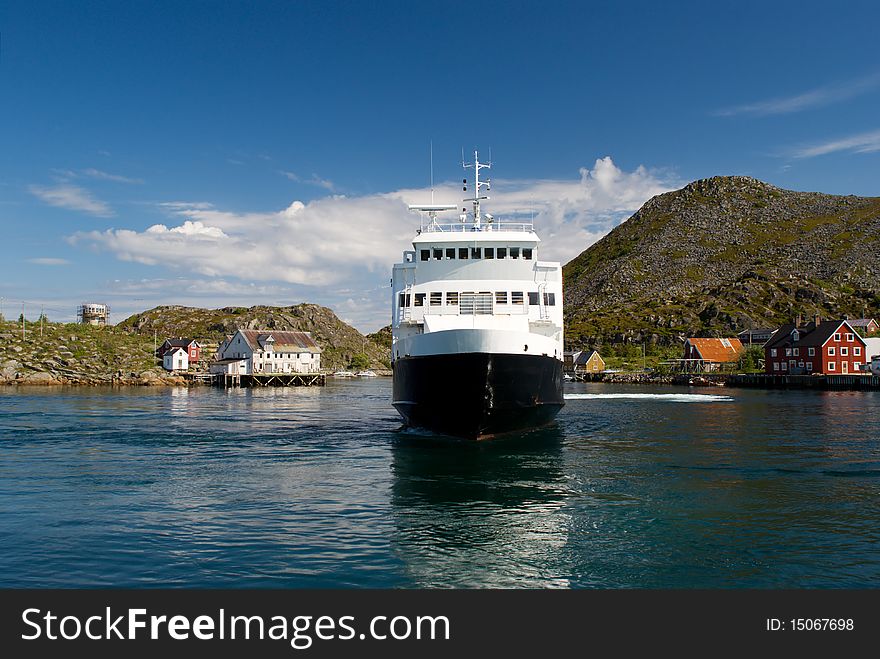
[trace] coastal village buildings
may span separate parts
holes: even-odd
[[[308,332],[261,330],[240,330],[220,344],[216,360],[210,367],[211,373],[242,374],[301,373],[316,373],[320,371],[321,350]]]
[[[177,346],[166,350],[162,356],[163,366],[167,371],[184,371],[189,369],[189,353],[185,348]]]
[[[863,365],[871,359],[866,355],[867,345],[847,320],[831,320],[822,322],[818,317],[800,328],[794,324],[788,324],[781,327],[770,341],[764,346],[765,354],[765,373],[777,375],[807,375],[814,374],[837,375],[855,374],[863,372]]]
[[[198,362],[201,357],[201,345],[193,339],[185,338],[177,338],[175,339],[166,339],[156,351],[157,356],[164,359],[164,355],[170,350],[178,348],[183,348],[187,353],[188,362]]]
[[[744,349],[741,341],[737,338],[688,338],[684,345],[684,352],[683,363],[686,371],[705,372],[717,371],[725,364],[733,364],[737,363]]]
[[[864,334],[873,334],[880,330],[880,326],[875,319],[861,318],[863,319],[854,319],[848,321],[851,327]]]
[[[605,362],[596,350],[586,350],[582,351],[566,351],[564,354],[564,371],[571,373],[600,373],[605,371],[606,367]]]
[[[777,331],[775,329],[764,328],[766,329],[751,329],[740,332],[737,336],[743,346],[759,345],[763,346],[773,335]]]

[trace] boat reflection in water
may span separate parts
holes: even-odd
[[[564,507],[569,494],[562,465],[562,432],[550,426],[497,442],[474,444],[416,435],[415,431],[402,431],[392,450],[392,507],[395,530],[391,539],[392,549],[403,563],[408,582],[417,587],[569,587],[569,582],[558,565],[560,551],[567,545],[570,516]]]

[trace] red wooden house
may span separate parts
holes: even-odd
[[[823,322],[817,319],[801,327],[791,324],[782,326],[764,346],[765,356],[765,373],[777,375],[800,374],[822,374],[833,375],[862,373],[861,369],[866,360],[866,343],[846,320],[832,320]]]
[[[193,363],[199,361],[201,352],[201,346],[193,339],[181,338],[175,339],[166,339],[163,343],[157,350],[157,357],[162,358],[168,350],[175,348],[182,348],[187,351],[189,363]]]

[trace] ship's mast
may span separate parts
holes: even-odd
[[[480,200],[489,200],[489,196],[480,196],[481,187],[485,187],[487,191],[490,189],[490,180],[480,181],[480,170],[484,168],[491,168],[491,162],[487,163],[479,163],[478,153],[475,149],[474,154],[474,164],[462,162],[463,169],[474,168],[474,180],[473,185],[474,197],[462,200],[473,202],[473,230],[481,230],[481,221]],[[467,178],[463,179],[463,190],[467,192]]]

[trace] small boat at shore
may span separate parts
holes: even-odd
[[[364,371],[360,371],[355,374],[358,377],[378,377],[376,373],[374,371],[370,370],[362,370]]]
[[[356,376],[352,371],[341,370],[333,373],[333,377],[344,378],[350,378]]]

